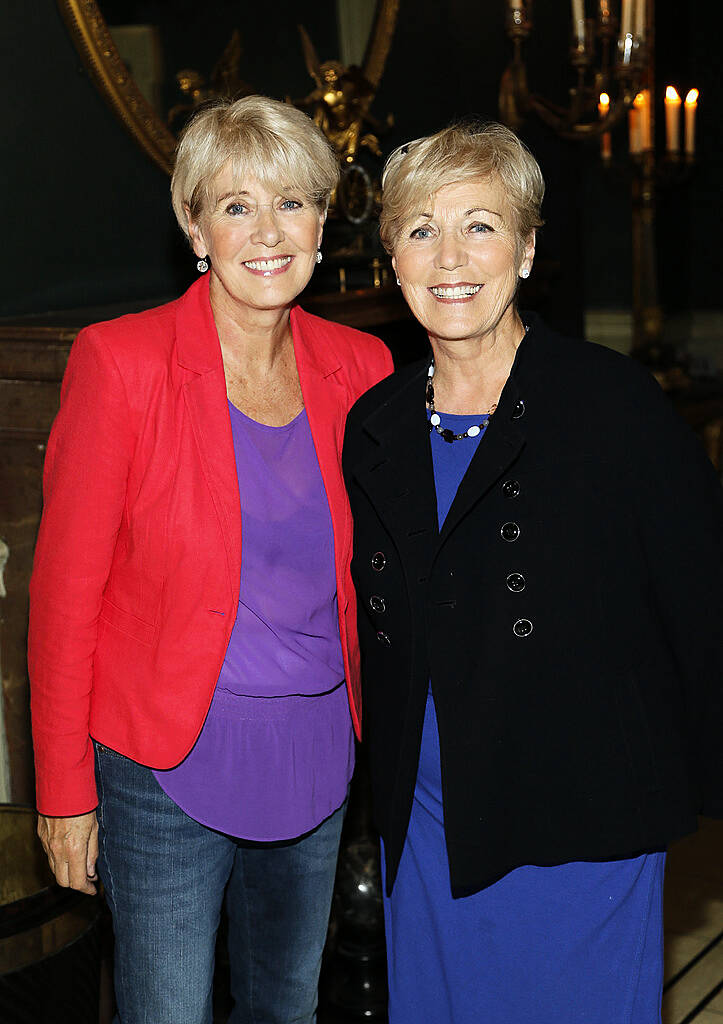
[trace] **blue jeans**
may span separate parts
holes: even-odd
[[[231,990],[235,1003],[230,1022],[241,1024],[312,1024],[316,1019],[318,977],[327,928],[344,806],[303,838],[267,844],[245,842],[207,828],[187,816],[161,789],[150,770],[96,743],[96,773],[99,796],[99,872],[112,913],[115,938],[115,990],[118,1009],[117,1024],[211,1024],[215,940],[225,893],[228,913]]]

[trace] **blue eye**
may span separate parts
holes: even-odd
[[[431,237],[431,231],[429,227],[424,226],[413,230],[410,235],[410,239],[411,238],[425,239]]]
[[[226,211],[229,215],[236,216],[247,212],[246,207],[242,203],[238,202],[233,202],[227,206]]]
[[[494,230],[491,226],[482,222],[476,222],[470,226],[470,232],[482,233],[493,232]]]
[[[281,204],[281,209],[288,210],[301,209],[303,205],[301,202],[291,199],[286,199]]]

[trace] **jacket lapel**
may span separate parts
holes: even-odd
[[[440,546],[478,502],[482,500],[518,456],[524,445],[524,435],[521,425],[523,417],[516,418],[516,410],[520,395],[513,370],[504,388],[496,411],[459,486],[440,533]]]
[[[355,477],[370,499],[376,511],[401,551],[414,547],[418,552],[414,539],[426,533],[432,541],[437,536],[437,512],[428,424],[425,415],[426,362],[416,367],[411,377],[389,402],[373,412],[363,423],[363,429],[378,443],[374,455],[354,468]]]
[[[177,318],[177,348],[179,364],[194,373],[183,387],[183,393],[204,473],[222,529],[226,552],[229,583],[234,602],[238,600],[241,557],[241,511],[235,458],[220,345],[208,298],[208,279],[200,279],[182,298]]]
[[[291,325],[294,344],[294,350],[304,403],[331,515],[334,535],[337,570],[344,564],[346,553],[351,542],[351,520],[341,472],[340,458],[348,400],[348,395],[338,372],[342,368],[338,355],[329,345],[329,338],[322,335],[314,321],[297,306],[291,310]]]
[[[525,444],[524,415],[519,415],[519,403],[523,397],[519,387],[519,369],[527,342],[522,343],[490,424],[460,485],[442,528],[438,531],[436,496],[428,424],[424,413],[427,360],[419,364],[411,377],[386,404],[373,412],[364,422],[363,427],[379,444],[373,458],[355,468],[355,476],[368,495],[385,526],[395,539],[400,549],[406,548],[409,538],[426,531],[430,537],[430,559],[470,511],[500,479],[507,469],[517,458]]]

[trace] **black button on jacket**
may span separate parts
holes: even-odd
[[[364,704],[363,738],[369,747],[376,823],[384,837],[390,886],[397,871],[412,805],[428,683],[431,678],[439,725],[447,847],[453,888],[460,892],[477,890],[519,865],[621,857],[661,847],[695,827],[698,812],[723,816],[723,669],[721,587],[722,490],[699,442],[683,423],[649,374],[631,360],[592,344],[564,339],[530,316],[531,330],[521,344],[508,383],[439,533],[425,402],[427,361],[405,368],[363,395],[349,414],[343,460],[354,520],[353,572],[358,592]],[[373,560],[379,551],[385,554],[383,631],[393,642],[379,643],[381,620],[369,604],[381,585]],[[505,538],[501,529],[512,521],[520,528],[513,543]]]

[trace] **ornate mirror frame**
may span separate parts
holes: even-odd
[[[169,175],[172,169],[176,139],[145,98],[120,56],[96,0],[57,0],[59,11],[93,81],[101,94],[132,136],[157,165]],[[364,59],[363,73],[376,89],[379,85],[388,55],[396,23],[400,0],[379,0],[377,12]]]

